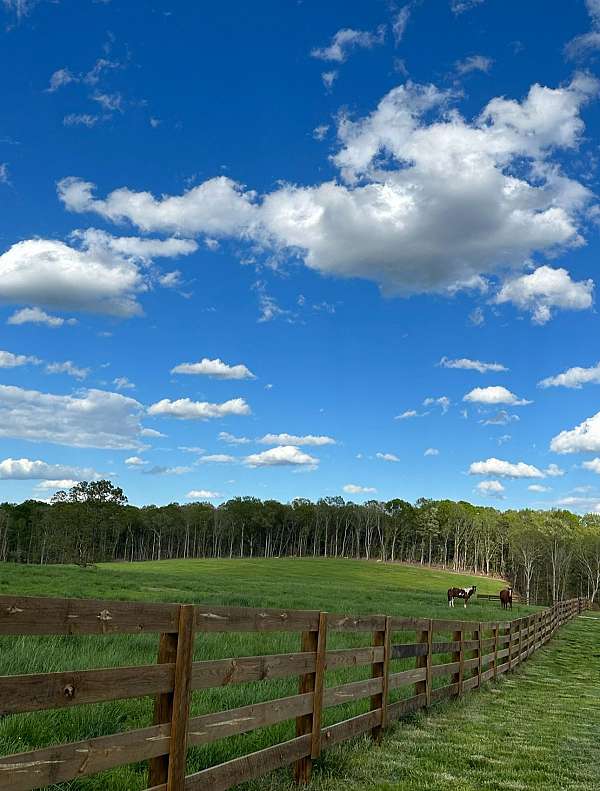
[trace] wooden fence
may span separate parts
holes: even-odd
[[[5,791],[24,791],[71,780],[133,762],[149,761],[149,791],[222,791],[292,763],[297,782],[309,781],[313,760],[328,747],[369,731],[377,738],[385,728],[405,714],[478,687],[514,667],[545,643],[561,625],[589,606],[585,599],[573,599],[511,622],[486,623],[378,616],[344,616],[315,611],[290,611],[196,605],[0,596],[0,635],[72,635],[160,633],[156,665],[0,677],[0,716],[143,696],[155,696],[154,722],[151,726],[0,758],[0,787]],[[204,632],[300,632],[300,652],[193,662],[194,636]],[[187,748],[289,720],[296,721],[296,738],[186,776]],[[191,692],[195,690],[299,675],[299,694],[196,717],[189,717]],[[370,700],[368,712],[323,728],[323,709],[366,698]],[[327,670],[371,665],[371,678],[329,687],[324,684]],[[371,633],[368,647],[329,650],[326,637],[333,632]],[[414,657],[416,667],[392,673],[392,661]],[[410,684],[411,695],[391,703],[390,692]],[[414,642],[394,643],[394,633],[415,633]]]

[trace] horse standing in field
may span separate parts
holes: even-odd
[[[499,595],[503,610],[504,609],[508,609],[509,607],[512,611],[512,598],[513,590],[511,586],[510,588],[501,590]]]
[[[448,589],[447,595],[448,597],[448,603],[449,607],[454,607],[454,600],[458,598],[464,600],[464,607],[466,608],[468,601],[471,597],[476,591],[476,586],[472,586],[468,588],[456,588],[456,587]]]

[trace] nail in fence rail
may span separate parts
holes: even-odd
[[[0,596],[0,635],[73,635],[159,633],[159,647],[156,665],[0,677],[0,716],[151,695],[155,697],[154,725],[0,758],[0,787],[4,791],[29,791],[132,763],[149,761],[149,791],[192,791],[199,788],[221,791],[291,764],[298,783],[310,780],[313,762],[328,747],[369,731],[377,739],[389,724],[409,712],[475,688],[516,666],[551,638],[558,628],[590,606],[584,598],[559,603],[535,615],[502,623],[480,623],[383,616],[347,616],[316,612],[196,605],[158,604]],[[194,635],[205,632],[284,632],[301,632],[301,652],[193,662]],[[290,720],[296,722],[296,738],[185,776],[187,749]],[[299,675],[299,694],[189,718],[192,691]],[[366,699],[371,703],[366,712],[323,728],[322,719],[324,708]],[[371,678],[327,687],[325,681],[326,670],[371,665]],[[328,651],[327,642],[330,632],[364,633],[372,635],[371,646]],[[415,658],[415,668],[391,673],[391,660]],[[390,703],[390,691],[414,684],[414,695]],[[393,633],[413,633],[416,641],[393,644]],[[450,677],[445,686],[434,686],[434,680]],[[432,659],[441,655],[441,665]]]

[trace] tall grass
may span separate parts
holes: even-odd
[[[494,593],[504,584],[500,581],[414,567],[345,560],[287,559],[194,560],[102,565],[97,568],[0,566],[0,593],[205,603],[297,609],[316,609],[354,614],[374,613],[481,621],[504,619],[498,604],[471,600],[467,609],[448,610],[445,593],[448,586],[476,584],[481,593]],[[150,664],[156,662],[157,635],[1,638],[0,643],[0,671],[3,675],[64,670]],[[0,753],[7,754],[56,743],[95,737],[151,724],[153,700],[144,698],[5,717],[0,723]],[[286,633],[198,634],[195,646],[195,660],[299,651],[299,635]],[[296,693],[298,679],[290,678],[200,691],[193,694],[192,715],[214,712]],[[190,750],[188,768],[192,772],[293,736],[292,721]],[[58,786],[54,788],[117,791],[143,789],[146,784],[146,767],[133,765]],[[332,634],[328,642],[329,649],[370,645],[371,634]],[[328,672],[326,682],[330,686],[370,676],[370,666]],[[327,709],[324,725],[366,710],[368,701]],[[394,662],[393,672],[414,666],[414,659]],[[395,642],[414,641],[414,633],[394,634]],[[530,611],[526,607],[515,606],[513,618]],[[409,689],[396,691],[393,698],[413,694]]]

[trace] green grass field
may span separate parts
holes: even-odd
[[[95,568],[0,565],[0,594],[14,594],[211,603],[229,605],[319,609],[352,614],[380,613],[481,621],[501,619],[500,605],[472,600],[467,609],[448,610],[446,596],[448,586],[476,584],[481,593],[497,592],[503,585],[501,581],[420,568],[347,560],[305,559],[171,561],[133,564],[108,564]],[[158,638],[154,635],[116,636],[88,637],[29,637],[0,639],[0,674],[11,674],[155,663]],[[55,743],[94,737],[150,724],[153,700],[146,698],[6,717],[0,721],[0,754],[7,754]],[[198,635],[195,651],[195,660],[297,651],[300,647],[298,634],[250,634]],[[239,685],[194,693],[192,715],[206,713],[293,694],[297,691],[297,679]],[[189,771],[194,771],[293,736],[292,722],[267,728],[190,751]],[[145,766],[132,765],[54,788],[114,791],[130,791],[146,787]],[[370,676],[370,667],[328,672],[328,686]],[[325,723],[337,721],[365,710],[368,702],[327,709]],[[334,634],[329,642],[330,648],[367,645],[370,635]],[[286,774],[278,774],[275,787],[269,779],[253,787],[281,788]],[[413,659],[394,662],[394,671],[415,665]],[[530,611],[525,607],[514,606],[513,618]],[[324,758],[325,769],[336,758]],[[409,688],[394,693],[411,695]]]
[[[396,727],[376,746],[366,737],[323,754],[309,791],[426,791],[596,791],[600,786],[600,622],[596,613],[589,613],[562,628],[548,644],[515,671],[479,692],[414,715]],[[261,791],[293,791],[294,786],[282,774],[252,787]]]

